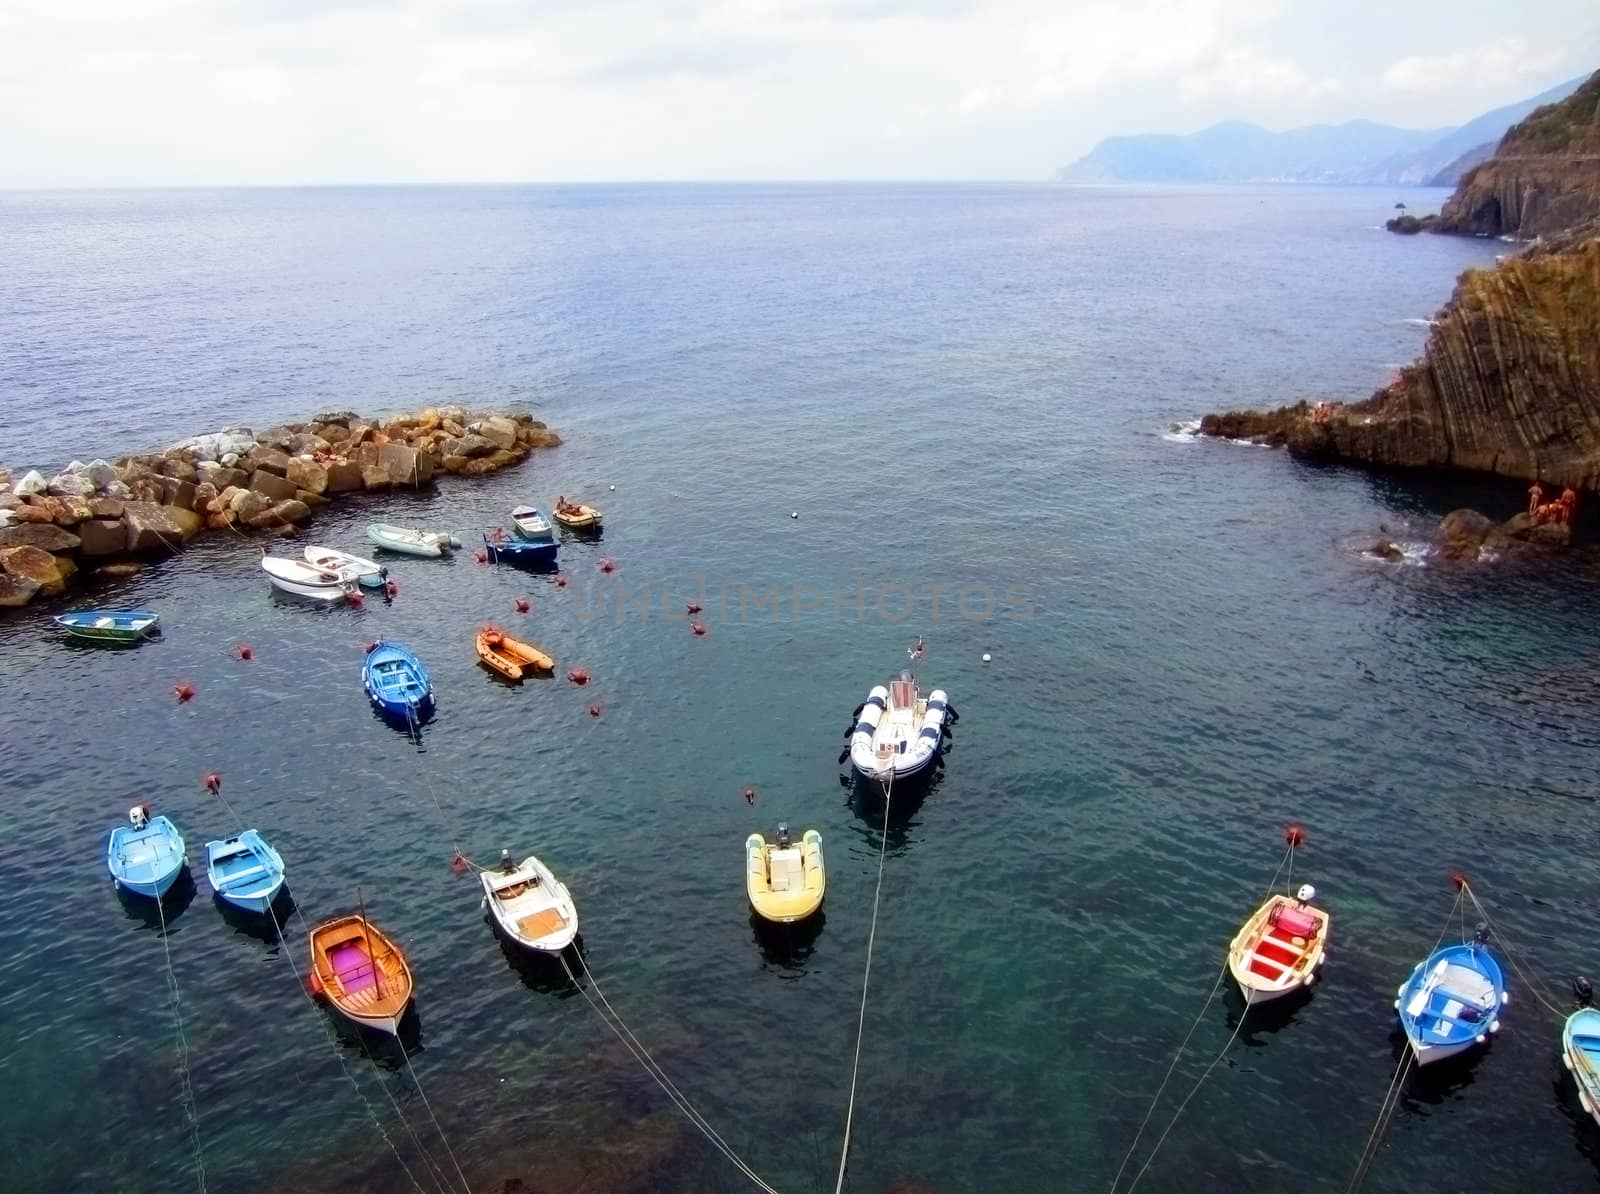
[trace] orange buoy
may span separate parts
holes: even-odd
[[[388,579],[385,584],[385,593],[388,598],[392,600],[399,595],[400,589],[397,581],[393,579]]]
[[[319,977],[313,969],[307,976],[307,988],[314,997],[319,997],[323,995],[324,991],[323,985]]]
[[[193,699],[197,692],[196,686],[190,682],[182,682],[175,685],[173,691],[178,703],[186,703]]]
[[[753,787],[746,787],[742,793],[748,805],[753,805],[757,797],[757,790]]]
[[[569,670],[568,675],[569,680],[574,683],[581,686],[587,684],[590,677],[588,670],[582,667],[575,667]]]
[[[563,588],[567,587],[568,579],[564,574],[559,573],[554,576],[554,583],[557,588]]]
[[[1284,835],[1285,842],[1292,847],[1297,847],[1305,843],[1306,837],[1305,829],[1297,824],[1291,824],[1286,827]]]
[[[236,657],[242,661],[250,661],[253,657],[253,648],[248,644],[240,644],[236,649]]]
[[[453,856],[450,863],[450,868],[453,873],[457,875],[461,875],[466,873],[471,869],[471,865],[465,857],[458,851]]]
[[[1466,888],[1469,884],[1469,879],[1465,872],[1459,870],[1452,873],[1450,877],[1450,883],[1459,890]]]
[[[219,772],[211,771],[204,774],[202,778],[203,785],[207,790],[213,794],[219,794],[222,784],[222,778]]]
[[[703,636],[707,634],[708,629],[705,624],[697,621],[690,624],[691,633],[696,636]]]
[[[600,702],[593,702],[589,704],[587,711],[589,715],[594,718],[600,717],[602,712],[603,707]]]
[[[474,552],[474,559],[477,564],[483,565],[488,562],[488,556],[487,551],[481,549]]]
[[[364,654],[369,653],[377,647],[382,640],[375,638],[364,643],[362,649]]]
[[[616,562],[608,556],[600,560],[598,565],[600,572],[608,574],[616,570]]]
[[[529,612],[531,605],[530,599],[526,596],[517,596],[514,601],[514,607],[517,612],[521,613],[525,613]]]
[[[358,590],[353,590],[347,594],[347,601],[352,607],[359,608],[364,607],[365,596]]]
[[[686,615],[692,615],[699,614],[703,608],[700,603],[692,602],[686,603]]]

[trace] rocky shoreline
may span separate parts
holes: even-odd
[[[289,535],[342,494],[431,486],[439,472],[473,478],[519,463],[537,448],[559,446],[560,436],[529,414],[496,412],[475,417],[460,407],[447,406],[378,420],[347,411],[318,413],[305,422],[282,424],[257,433],[239,426],[185,440],[160,452],[85,463],[74,461],[50,479],[35,470],[17,478],[0,466],[0,607],[16,607],[61,594],[84,573],[113,577],[137,571],[143,558],[175,551],[204,530]]]

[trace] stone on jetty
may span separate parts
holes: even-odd
[[[34,582],[37,586],[36,595],[48,597],[64,592],[67,582],[78,570],[73,560],[67,557],[58,557],[44,550],[29,545],[0,549],[0,570],[12,577]]]
[[[274,502],[293,498],[298,486],[281,475],[258,468],[249,479],[249,489]]]
[[[296,457],[290,460],[285,476],[297,489],[309,491],[319,495],[325,492],[328,486],[328,470],[324,466],[304,457]]]
[[[76,549],[80,543],[79,537],[47,522],[43,523],[24,523],[0,530],[0,548],[31,546],[47,552],[66,552]]]
[[[126,503],[123,520],[127,531],[127,550],[131,553],[175,550],[199,531],[203,520],[192,511],[175,506],[136,501]]]
[[[127,551],[127,532],[119,515],[117,519],[89,519],[78,526],[77,533],[82,541],[78,552],[85,559],[119,556]]]
[[[12,492],[19,497],[24,497],[46,493],[48,481],[36,470],[32,470],[27,473],[12,486]]]
[[[40,586],[37,582],[25,577],[14,576],[8,573],[0,572],[0,607],[18,607],[26,605],[38,594]]]

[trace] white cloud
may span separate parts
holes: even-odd
[[[1315,78],[1293,61],[1273,57],[1252,46],[1241,46],[1225,50],[1203,67],[1185,73],[1179,80],[1179,91],[1186,103],[1217,95],[1278,99],[1289,97],[1314,98],[1335,94],[1342,89],[1339,80],[1329,77]]]
[[[1567,62],[1570,51],[1564,46],[1538,45],[1518,36],[1441,56],[1413,56],[1400,59],[1389,65],[1382,75],[1383,84],[1390,89],[1408,92],[1452,91],[1465,88],[1496,88],[1544,78]]]

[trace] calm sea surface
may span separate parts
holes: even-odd
[[[1458,503],[1510,513],[1521,488],[1441,487],[1325,467],[1174,430],[1209,408],[1366,393],[1416,352],[1455,275],[1501,246],[1376,232],[1397,198],[1426,207],[1438,194],[1350,190],[1078,190],[1044,186],[748,186],[0,194],[0,462],[48,467],[339,406],[374,412],[442,403],[533,409],[568,439],[508,475],[340,505],[308,539],[358,549],[369,518],[467,530],[504,522],[512,503],[580,494],[607,509],[605,541],[561,549],[569,583],[456,561],[397,561],[395,601],[322,611],[272,596],[247,540],[216,534],[95,598],[159,610],[165,640],[125,652],[64,647],[40,606],[0,620],[0,1143],[7,1191],[185,1189],[195,1162],[179,1061],[186,1050],[208,1187],[244,1191],[429,1190],[455,1175],[444,1136],[474,1191],[737,1191],[748,1184],[672,1107],[569,983],[503,952],[449,858],[538,850],[576,893],[588,965],[615,1009],[733,1148],[785,1194],[834,1188],[880,841],[879,820],[838,783],[835,761],[850,711],[925,636],[924,681],[948,689],[962,716],[942,780],[889,832],[848,1186],[854,1192],[1105,1190],[1243,919],[1282,859],[1285,823],[1308,827],[1293,880],[1315,882],[1335,921],[1328,970],[1307,1003],[1249,1019],[1143,1174],[1140,1190],[1342,1191],[1399,1059],[1393,990],[1452,920],[1451,871],[1466,870],[1515,957],[1563,1010],[1569,975],[1596,968],[1597,560],[1581,547],[1543,569],[1379,564],[1359,554],[1385,522],[1403,542]],[[194,858],[238,823],[198,782],[217,769],[230,805],[281,848],[295,903],[312,920],[358,904],[405,945],[417,976],[418,1038],[405,1059],[335,1031],[299,988],[304,925],[291,919],[288,944],[217,912],[200,868],[164,913],[186,1040],[175,1037],[160,921],[114,894],[102,861],[106,833],[141,796],[179,822]],[[1515,973],[1505,1031],[1467,1067],[1409,1079],[1366,1189],[1560,1192],[1595,1186],[1600,1143],[1559,1068],[1557,1019]],[[825,921],[804,934],[757,936],[743,895],[743,837],[778,822],[822,830],[830,869]],[[413,646],[433,670],[440,707],[418,747],[371,715],[358,683],[362,644],[380,634]],[[475,664],[472,631],[495,618],[594,676],[503,687]],[[1144,1146],[1234,1031],[1239,1000],[1226,989],[1202,1018]],[[703,639],[681,620],[686,600],[706,605]]]

